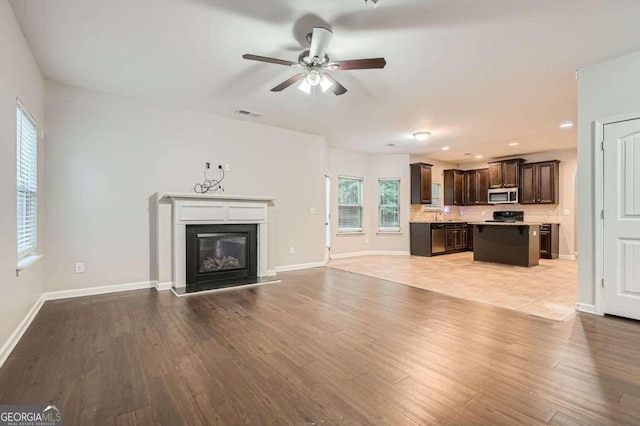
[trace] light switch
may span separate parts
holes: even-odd
[[[309,210],[309,214],[312,215],[316,215],[316,209],[315,207],[311,207]]]

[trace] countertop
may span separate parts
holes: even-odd
[[[468,223],[472,225],[491,226],[541,226],[545,224],[549,224],[546,221],[545,223],[539,222],[470,222]]]
[[[410,223],[415,224],[460,224],[467,223],[469,222],[461,221],[410,221]]]

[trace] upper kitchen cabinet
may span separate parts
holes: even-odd
[[[444,205],[451,206],[458,206],[463,205],[464,195],[464,182],[465,172],[458,170],[444,170]]]
[[[489,181],[489,188],[493,189],[498,188],[515,188],[519,186],[520,166],[524,161],[523,159],[512,159],[499,162],[489,163],[488,175]]]
[[[415,163],[411,165],[411,204],[432,204],[432,165],[425,163]]]
[[[489,174],[489,169],[479,169],[477,170],[469,170],[464,172],[464,191],[463,204],[468,206],[471,205],[483,205],[488,204]]]
[[[520,204],[557,204],[559,196],[559,160],[524,164],[520,166],[521,171]]]

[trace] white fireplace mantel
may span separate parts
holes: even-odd
[[[256,224],[258,229],[257,235],[258,239],[258,277],[264,277],[268,276],[267,259],[267,236],[268,214],[267,210],[269,203],[275,201],[274,197],[254,196],[240,196],[220,194],[172,193],[164,193],[159,197],[161,202],[170,202],[172,206],[172,269],[173,285],[177,288],[186,287],[186,225],[237,224]]]

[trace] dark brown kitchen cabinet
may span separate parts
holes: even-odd
[[[457,223],[455,224],[447,224],[446,229],[445,248],[446,252],[452,252],[461,251],[465,249],[464,231],[466,224],[462,223]]]
[[[432,165],[424,163],[415,163],[411,165],[411,204],[432,204]]]
[[[520,168],[521,179],[520,194],[520,204],[557,204],[559,193],[559,161],[549,161],[546,162],[522,164]]]
[[[559,224],[544,224],[540,226],[540,258],[549,259],[557,259],[559,256]]]
[[[472,251],[473,249],[473,225],[468,224],[464,224],[463,232],[464,248],[465,250],[469,250]]]
[[[511,159],[499,162],[489,163],[488,175],[489,177],[489,188],[493,189],[498,188],[513,188],[519,186],[520,170],[520,165],[525,161],[522,159]]]
[[[464,179],[465,173],[460,170],[445,170],[443,179],[444,181],[444,205],[449,206],[458,206],[463,205],[464,193]]]
[[[477,170],[469,170],[464,172],[465,181],[464,188],[464,194],[463,201],[464,205],[477,205],[488,204],[488,187],[489,169],[479,169]]]

